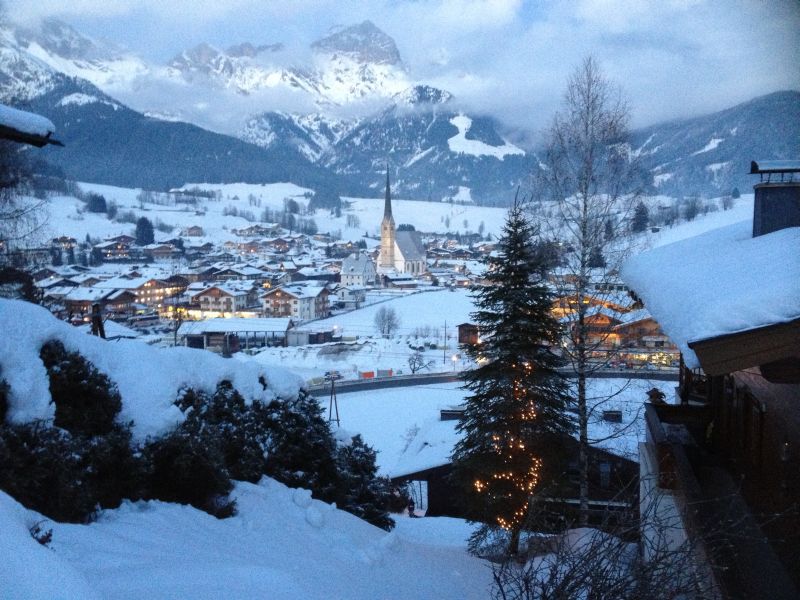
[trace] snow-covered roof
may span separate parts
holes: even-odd
[[[395,237],[396,244],[404,260],[409,261],[426,260],[426,252],[422,243],[418,232],[412,231],[397,231]]]
[[[182,323],[178,330],[178,335],[185,335],[207,333],[261,332],[272,333],[272,332],[285,333],[291,326],[291,318],[216,318],[207,320],[186,322]]]
[[[752,222],[748,220],[643,253],[629,260],[623,267],[622,275],[640,297],[664,331],[681,350],[688,367],[697,368],[700,364],[689,343],[800,318],[800,227],[789,228],[752,238]]]
[[[61,145],[61,143],[51,138],[56,128],[50,120],[40,115],[0,104],[0,135],[14,141],[22,142],[40,146],[51,144]]]

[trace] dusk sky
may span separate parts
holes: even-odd
[[[365,1],[307,0],[6,0],[7,11],[13,20],[30,22],[42,16],[57,16],[91,37],[109,39],[158,64],[203,41],[222,48],[246,41],[257,44],[284,42],[292,59],[304,63],[310,43],[337,28],[369,19],[394,39],[412,79],[446,89],[472,109],[490,112],[514,124],[542,127],[559,104],[567,76],[587,53],[596,56],[607,74],[621,86],[631,106],[634,126],[721,109],[763,94],[783,89],[800,89],[800,3],[796,0],[663,0],[655,2],[628,0],[596,0],[525,2],[518,0],[371,0]]]

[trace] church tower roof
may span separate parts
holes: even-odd
[[[391,199],[390,190],[389,169],[387,164],[386,173],[386,179],[385,200],[384,219],[392,219]]]

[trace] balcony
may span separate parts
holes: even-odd
[[[740,473],[730,467],[727,455],[714,446],[718,435],[714,430],[715,410],[709,405],[681,405],[647,404],[645,413],[647,440],[640,452],[643,481],[651,481],[653,495],[643,494],[642,515],[648,512],[646,504],[655,496],[669,501],[671,509],[680,520],[681,534],[691,548],[694,566],[692,577],[703,581],[702,589],[713,590],[709,595],[714,598],[781,599],[799,598],[796,583],[790,578],[793,544],[786,545],[787,531],[781,536],[765,535],[766,518],[787,518],[786,524],[797,522],[793,515],[755,514],[746,500]]]

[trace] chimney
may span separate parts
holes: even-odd
[[[753,223],[753,237],[767,234],[782,229],[792,227],[800,227],[800,161],[788,160],[777,160],[775,161],[752,161],[750,174],[760,174],[760,182],[754,186],[755,197]]]

